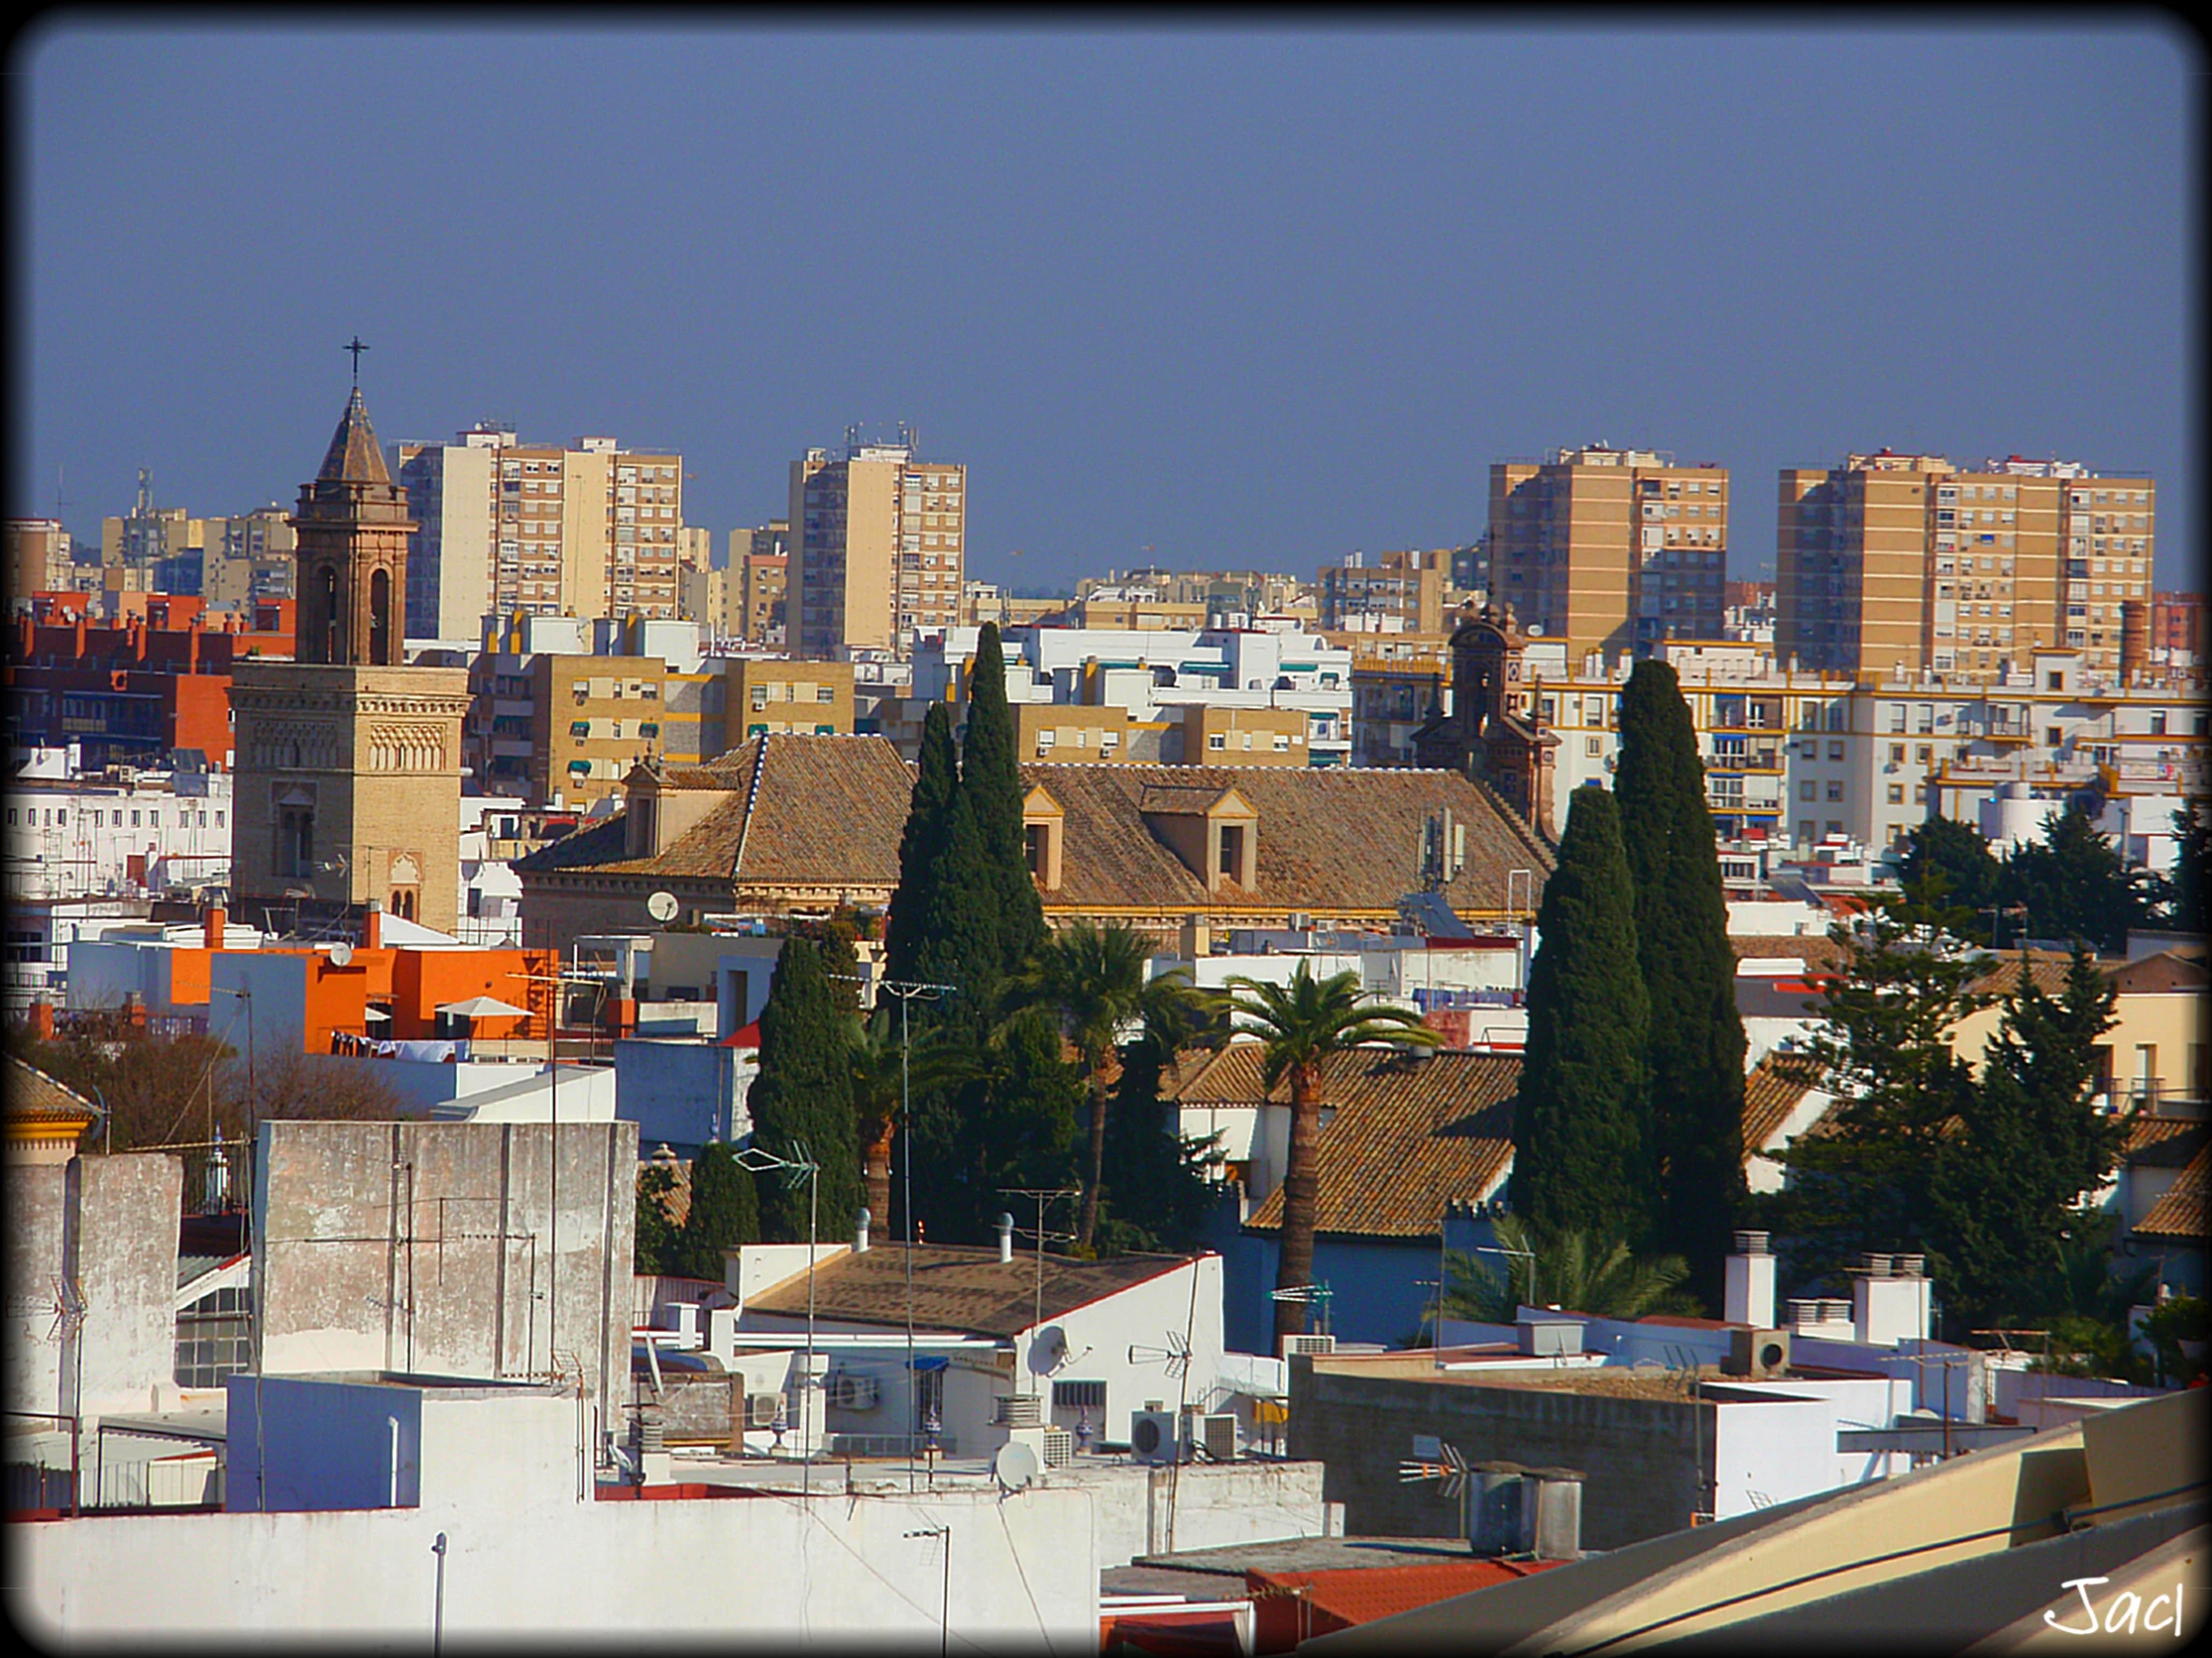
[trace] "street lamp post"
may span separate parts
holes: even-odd
[[[877,991],[891,994],[899,999],[901,1011],[901,1131],[905,1141],[902,1177],[906,1293],[908,1430],[910,1492],[915,1488],[918,1472],[915,1457],[915,1441],[918,1433],[913,1298],[914,1220],[912,1210],[912,1127],[910,1085],[910,1005],[916,998],[931,1001],[956,992],[956,986],[941,984],[884,980],[877,982]]]
[[[750,1172],[782,1170],[789,1187],[805,1178],[809,1188],[809,1224],[807,1280],[808,1296],[806,1357],[802,1381],[800,1425],[802,1461],[802,1499],[810,1493],[810,1475],[813,1452],[810,1441],[811,1399],[814,1387],[815,1278],[814,1274],[818,1210],[818,1166],[802,1143],[792,1143],[793,1157],[779,1157],[756,1145],[734,1154],[733,1161]]]

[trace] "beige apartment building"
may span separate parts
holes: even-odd
[[[1358,553],[1342,563],[1320,568],[1316,582],[1320,627],[1324,629],[1389,630],[1434,633],[1443,628],[1449,593],[1454,589],[1455,570],[1463,563],[1463,550],[1441,549],[1384,552],[1371,564]]]
[[[72,541],[66,528],[60,521],[40,519],[11,519],[6,522],[6,560],[10,595],[21,597],[40,592],[68,591],[73,586]]]
[[[1826,469],[1786,469],[1779,475],[1776,657],[1807,668],[1864,675],[1932,673],[1990,682],[2025,665],[2036,649],[2079,649],[2091,670],[2120,671],[2127,605],[2141,605],[2135,623],[2147,633],[2154,538],[2154,486],[2148,478],[2104,478],[2073,462],[2009,459],[1963,470],[1941,456],[1882,452]]]
[[[1662,452],[1596,446],[1557,450],[1550,461],[1498,463],[1490,471],[1491,601],[1510,607],[1519,622],[1537,636],[1563,638],[1574,660],[1594,652],[1609,661],[1627,655],[1640,640],[1720,637],[1728,538],[1728,472],[1717,466],[1677,466]]]
[[[737,609],[740,622],[740,636],[758,642],[780,642],[787,637],[788,528],[779,520],[766,531],[751,531],[751,549],[739,556],[735,544],[737,532],[733,534],[730,570],[738,585]]]
[[[665,708],[670,671],[664,659],[648,656],[571,655],[540,652],[530,659],[531,780],[533,798],[544,803],[559,799],[572,808],[618,792],[633,764],[653,756],[695,761],[697,751],[672,750],[665,740],[668,718]]]
[[[399,477],[417,525],[409,561],[408,631],[415,636],[473,637],[484,615],[532,614],[674,619],[679,610],[678,565],[683,546],[680,455],[626,451],[612,437],[583,437],[574,448],[522,444],[510,429],[480,424],[446,445],[401,444]]]
[[[827,449],[812,449],[790,468],[790,537],[792,564],[786,613],[787,636],[798,656],[825,660],[841,647],[905,650],[915,631],[957,624],[964,582],[966,467],[918,460],[909,444],[852,444],[843,460],[832,460]]]
[[[761,734],[852,734],[854,727],[854,671],[852,662],[731,657],[724,668],[726,725],[732,747]]]

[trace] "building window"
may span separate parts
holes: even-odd
[[[1817,799],[1817,785],[1811,781],[1805,781],[1800,784],[1800,799],[1809,802]]]
[[[1845,784],[1840,780],[1830,780],[1826,787],[1826,799],[1832,802],[1843,801]]]

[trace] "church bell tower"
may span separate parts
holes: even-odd
[[[409,518],[370,425],[357,377],[315,478],[301,487],[296,512],[296,641],[293,661],[249,659],[234,663],[231,686],[235,764],[232,839],[232,907],[258,924],[320,934],[357,932],[368,905],[447,933],[459,923],[459,817],[461,728],[469,703],[467,668],[407,666],[403,633]]]

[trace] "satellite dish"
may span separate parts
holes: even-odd
[[[654,892],[647,901],[648,914],[656,921],[664,924],[674,918],[678,909],[678,902],[672,894],[664,890]]]
[[[1011,1440],[997,1451],[993,1460],[994,1477],[1004,1490],[1015,1491],[1024,1488],[1035,1480],[1040,1470],[1040,1463],[1036,1451],[1026,1444]]]
[[[329,954],[331,966],[341,968],[347,966],[351,961],[353,952],[351,944],[341,941],[332,944]]]
[[[1056,1325],[1040,1333],[1031,1345],[1028,1357],[1031,1370],[1038,1375],[1053,1375],[1068,1361],[1069,1343],[1064,1330]]]

